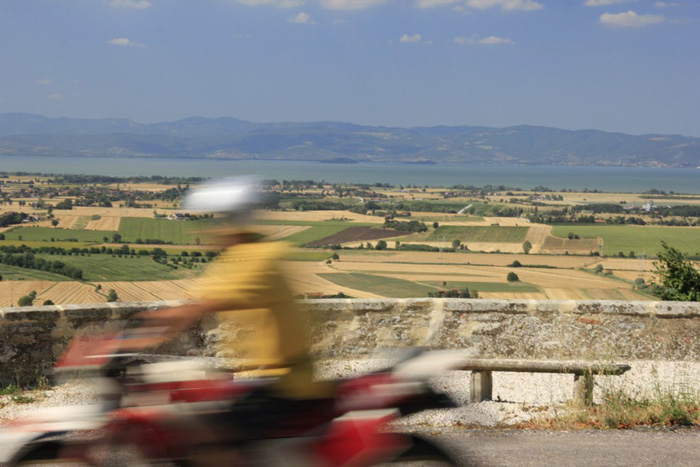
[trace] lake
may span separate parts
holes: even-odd
[[[526,189],[541,185],[555,189],[565,188],[579,190],[586,188],[612,192],[642,192],[653,188],[681,193],[700,194],[700,169],[690,168],[597,167],[581,166],[522,166],[467,164],[449,164],[419,165],[388,163],[335,164],[301,161],[242,161],[198,159],[48,157],[0,156],[0,171],[11,172],[23,171],[30,172],[109,175],[116,176],[152,175],[212,177],[245,174],[256,174],[264,178],[295,180],[311,180],[341,183],[388,183],[394,185],[406,185],[410,184],[435,186],[468,185],[480,186],[489,185],[503,185]]]

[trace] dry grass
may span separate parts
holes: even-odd
[[[85,230],[93,230],[114,231],[118,231],[121,219],[120,217],[104,217],[100,217],[100,218],[96,220],[89,220],[85,226]]]
[[[696,389],[682,388],[674,390],[659,391],[650,397],[642,397],[629,394],[625,391],[617,389],[607,389],[603,391],[602,400],[599,404],[587,406],[579,402],[571,401],[559,410],[554,411],[554,417],[535,417],[522,428],[569,430],[597,428],[602,429],[625,429],[649,426],[696,426],[700,424],[700,396]]]

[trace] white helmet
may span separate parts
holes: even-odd
[[[259,181],[256,177],[248,176],[241,176],[213,180],[190,190],[183,200],[182,207],[186,209],[200,210],[226,214],[236,223],[245,223],[254,209],[261,202],[261,195]]]

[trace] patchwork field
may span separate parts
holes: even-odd
[[[638,208],[649,201],[640,194],[550,192],[488,188],[481,189],[320,185],[302,183],[275,187],[282,210],[261,211],[252,229],[272,240],[284,240],[297,246],[285,257],[289,280],[297,293],[331,296],[340,292],[355,297],[422,297],[441,289],[469,288],[485,298],[570,299],[652,299],[633,287],[638,278],[651,282],[653,266],[650,259],[627,258],[632,250],[636,256],[652,257],[659,250],[662,239],[688,253],[700,253],[700,227],[668,227],[601,224],[610,214],[595,214],[596,225],[575,223],[578,212],[561,208],[594,203],[622,203],[632,209],[625,214],[642,217],[646,222],[657,222],[660,218]],[[37,290],[37,304],[46,300],[63,303],[106,300],[106,289],[115,288],[121,300],[155,300],[188,298],[210,250],[218,248],[201,229],[210,221],[177,221],[153,216],[177,212],[179,186],[148,182],[112,184],[113,178],[101,186],[115,207],[75,207],[69,210],[52,209],[59,226],[53,228],[47,207],[67,198],[79,203],[94,202],[93,189],[100,189],[99,181],[88,190],[74,190],[81,185],[65,185],[57,189],[30,177],[3,178],[3,193],[11,195],[13,204],[0,204],[0,213],[21,212],[34,215],[11,227],[0,228],[5,237],[0,246],[59,247],[69,250],[83,247],[112,248],[126,242],[131,250],[150,252],[138,257],[67,252],[59,257],[33,251],[34,256],[82,269],[84,281],[76,282],[56,274],[0,264],[0,304],[9,305],[33,290]],[[418,234],[384,228],[385,215],[397,214],[396,221],[423,221],[429,230]],[[367,214],[340,210],[308,211],[285,210],[300,201],[312,209],[320,201],[342,203]],[[396,251],[396,240],[403,245],[424,245],[416,248],[444,248],[437,252]],[[700,204],[700,197],[685,200],[681,197],[657,200],[659,204]],[[157,247],[167,251],[167,266],[149,257]],[[386,239],[389,250],[367,249],[381,239]],[[362,244],[363,249],[323,249],[331,243],[353,248]],[[535,222],[554,222],[554,216],[572,223],[554,226]],[[468,249],[449,252],[455,239]],[[151,208],[126,208],[129,199]],[[508,272],[516,272],[520,281],[507,282]],[[523,254],[524,241],[532,243],[530,254]],[[34,267],[49,269],[46,263],[28,263]],[[582,238],[576,240],[567,238],[570,231]],[[599,264],[603,272],[593,272]]]

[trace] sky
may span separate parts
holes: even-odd
[[[54,117],[95,118],[127,118],[143,123],[171,121],[192,116],[213,117],[229,116],[258,122],[327,120],[386,126],[474,125],[500,127],[524,124],[573,129],[597,129],[635,134],[654,133],[700,136],[700,0],[657,1],[647,0],[0,0],[0,112],[29,112]]]

